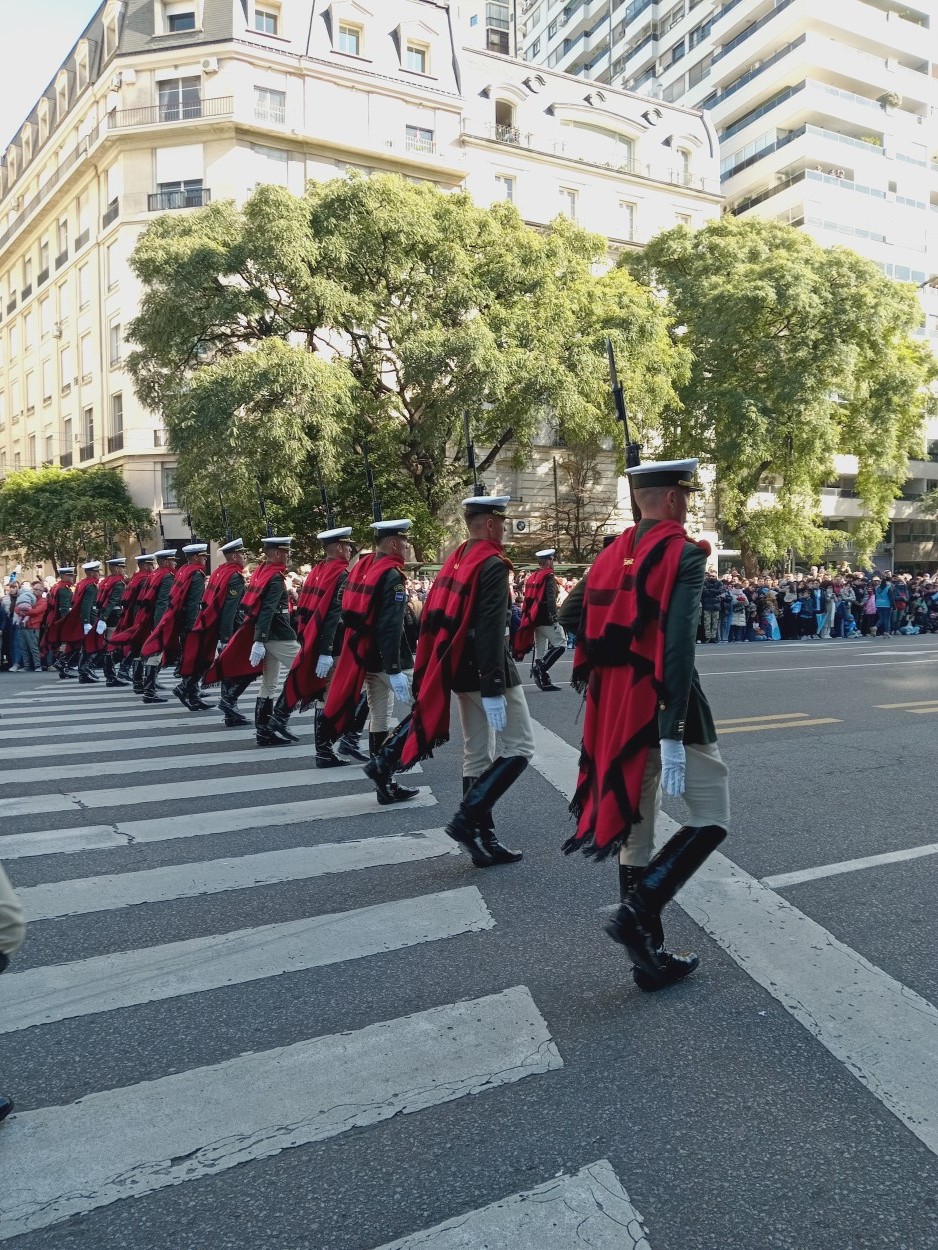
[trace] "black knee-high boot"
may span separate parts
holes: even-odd
[[[643,873],[640,881],[634,886],[606,924],[606,930],[613,939],[626,947],[636,969],[649,978],[644,988],[662,988],[686,976],[698,966],[699,960],[693,952],[687,956],[670,956],[656,945],[657,932],[655,922],[663,908],[725,838],[727,831],[720,826],[710,825],[701,827],[683,826],[653,858]]]
[[[496,802],[518,778],[527,766],[527,759],[519,756],[497,758],[467,791],[460,806],[446,828],[446,833],[466,848],[474,864],[479,867],[489,867],[498,862],[486,847],[484,836],[488,833],[487,820]]]
[[[120,679],[115,669],[115,659],[113,653],[106,652],[104,656],[103,666],[106,679],[106,685],[109,687],[121,687],[125,686],[129,683]]]
[[[336,755],[333,748],[334,740],[327,731],[326,725],[321,711],[317,708],[314,713],[315,767],[322,768],[344,767],[343,763]]]
[[[248,725],[249,721],[240,711],[237,706],[238,699],[253,679],[249,677],[221,681],[221,691],[218,706],[224,715],[226,727],[234,727]]]
[[[352,728],[341,736],[337,745],[337,752],[340,757],[347,762],[367,763],[370,757],[360,749],[360,736],[369,715],[369,710],[366,696],[363,692],[356,707]]]
[[[552,647],[547,652],[543,660],[538,663],[539,680],[538,684],[541,691],[557,691],[561,689],[552,682],[548,675],[549,670],[565,651],[564,647]]]
[[[419,790],[402,786],[394,782],[393,774],[399,763],[410,725],[409,715],[390,733],[370,734],[370,742],[372,757],[362,770],[375,784],[379,806],[407,801],[416,797]]]
[[[169,701],[158,692],[157,686],[158,666],[145,666],[145,674],[143,698],[143,704],[150,704],[165,703]]]
[[[492,858],[493,863],[507,863],[516,862],[522,858],[523,853],[506,847],[499,842],[495,833],[494,819],[491,808],[482,817],[482,830],[480,837],[482,845]],[[463,776],[463,793],[464,799],[476,782],[477,778]]]
[[[142,659],[138,658],[133,660],[132,683],[132,689],[134,694],[141,695],[144,693],[144,663]]]
[[[288,709],[285,692],[281,691],[268,722],[268,731],[275,736],[281,744],[295,743],[300,739],[287,728],[292,709]]]
[[[88,684],[96,683],[100,680],[93,670],[93,657],[82,651],[79,666],[79,683]]]

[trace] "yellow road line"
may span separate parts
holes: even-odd
[[[776,730],[842,723],[838,718],[821,718],[812,719],[764,724],[753,724],[724,728],[719,731],[721,735],[743,732],[755,732],[765,730]]]
[[[938,705],[934,705],[936,706],[913,708],[907,709],[910,714],[925,714],[938,713]]]
[[[723,718],[715,722],[718,726],[722,725],[745,724],[771,721],[776,722],[786,720],[792,720],[807,717],[808,713],[792,713],[788,714],[780,714],[751,717]]]
[[[882,705],[873,705],[880,709],[910,709],[920,707],[932,707],[938,704],[938,697],[930,699],[900,703],[893,703]]]

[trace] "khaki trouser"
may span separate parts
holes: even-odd
[[[728,830],[730,817],[728,771],[716,744],[686,745],[686,764],[684,801],[689,811],[689,817],[685,823],[693,828],[714,824]],[[654,852],[655,825],[660,809],[661,754],[659,747],[649,750],[642,786],[640,809],[643,814],[643,820],[633,825],[627,844],[619,852],[620,863],[643,867],[649,863]]]
[[[281,670],[281,665],[285,666],[287,673],[301,647],[297,640],[269,640],[265,643],[266,651],[264,658],[257,698],[276,698]]]
[[[21,945],[25,934],[25,926],[22,908],[15,894],[11,882],[0,864],[0,953],[7,955],[14,953]]]
[[[463,777],[480,777],[497,756],[508,757],[519,756],[529,761],[533,757],[535,749],[534,735],[527,703],[521,685],[506,689],[507,721],[505,729],[497,736],[490,727],[483,707],[481,693],[475,692],[455,692],[464,740]],[[500,750],[496,752],[496,736],[500,741]]]
[[[386,734],[390,731],[394,702],[394,696],[388,674],[381,672],[376,673],[366,673],[364,686],[368,704],[370,724],[369,732],[373,734]]]
[[[534,657],[535,661],[543,659],[551,647],[560,647],[566,650],[566,634],[562,626],[558,622],[552,625],[535,626]]]

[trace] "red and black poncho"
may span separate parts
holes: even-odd
[[[326,733],[339,737],[352,726],[356,707],[366,676],[366,661],[377,623],[378,598],[375,592],[381,580],[391,567],[403,568],[403,558],[379,552],[364,556],[351,571],[343,594],[342,619],[346,629],[341,652],[333,674],[323,713],[323,726]]]
[[[52,627],[55,623],[58,604],[58,596],[60,591],[66,589],[72,590],[72,587],[60,579],[48,590],[46,607],[41,626],[42,647],[57,645],[53,640],[50,632]]]
[[[469,541],[461,545],[446,561],[434,581],[423,607],[414,671],[413,688],[415,699],[411,714],[409,731],[403,748],[400,767],[404,770],[431,756],[433,749],[449,741],[450,706],[453,676],[461,661],[477,595],[481,567],[493,556],[501,558],[510,569],[510,564],[499,546],[486,540]]]
[[[302,613],[302,626],[299,634],[300,650],[294,660],[284,686],[284,697],[289,711],[297,707],[304,711],[325,688],[327,681],[316,677],[315,670],[321,650],[319,641],[321,632],[340,581],[347,570],[347,562],[340,558],[323,561],[316,565],[307,576],[299,598],[298,615]]]
[[[639,535],[637,526],[627,529],[598,558],[588,573],[582,628],[578,634],[574,660],[573,685],[587,694],[578,781],[570,809],[577,818],[577,833],[562,846],[566,854],[579,849],[592,858],[605,858],[626,844],[633,824],[643,819],[639,804],[648,750],[658,745],[658,702],[665,696],[664,651],[668,610],[687,536],[678,522],[661,521]]]
[[[264,664],[250,665],[250,654],[254,641],[255,624],[259,615],[266,587],[277,575],[284,577],[285,569],[283,565],[264,562],[255,569],[239,606],[244,618],[243,623],[233,635],[219,656],[211,665],[201,680],[204,687],[241,678],[257,676],[261,671]]]
[[[144,586],[152,572],[142,569],[138,569],[127,582],[120,602],[121,627],[109,640],[107,646],[109,651],[123,650],[123,645],[117,641],[118,635],[123,633],[132,623],[135,609]]]
[[[528,575],[525,581],[521,620],[513,640],[512,649],[513,657],[520,662],[534,645],[537,616],[543,603],[546,587],[550,579],[554,578],[553,568],[543,567]]]
[[[191,581],[196,574],[204,571],[198,562],[185,565],[175,573],[173,586],[170,591],[169,603],[164,613],[141,649],[141,654],[145,659],[161,653],[163,664],[171,664],[175,662],[179,651],[179,628],[182,614]]]
[[[240,564],[225,562],[217,567],[210,575],[203,594],[203,604],[183,644],[180,672],[183,677],[200,676],[210,665],[214,658],[218,642],[223,610],[231,580],[234,576],[243,573]]]
[[[139,652],[153,629],[153,618],[159,589],[165,579],[174,577],[174,571],[166,566],[148,573],[136,600],[136,612],[132,621],[113,635],[111,641],[111,647],[129,646]]]
[[[77,646],[81,644],[87,653],[95,653],[104,648],[103,640],[92,630],[85,636],[81,609],[83,596],[89,587],[98,585],[98,581],[92,577],[84,577],[74,588],[72,607],[64,617],[50,626],[47,639],[50,646],[62,644]]]

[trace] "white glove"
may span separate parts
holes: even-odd
[[[99,636],[105,634],[107,626],[105,620],[98,620],[96,627],[96,632]]]
[[[505,696],[482,696],[482,702],[489,726],[497,732],[503,731],[507,723],[507,700]]]
[[[218,658],[221,654],[226,644],[220,640],[216,645],[215,657]]]
[[[407,673],[402,672],[389,675],[389,681],[396,700],[402,703],[411,703],[412,697],[410,683]]]
[[[686,753],[683,742],[672,739],[661,739],[660,743],[662,768],[661,783],[663,791],[670,796],[677,796],[683,794],[685,790]]]
[[[334,661],[331,655],[323,654],[318,657],[315,672],[316,678],[322,680],[327,677],[333,665]]]
[[[83,632],[86,637],[92,630],[92,626],[89,622],[83,625]]]
[[[256,667],[261,664],[266,654],[266,647],[264,643],[259,641],[254,643],[251,649],[249,660],[251,667]]]

